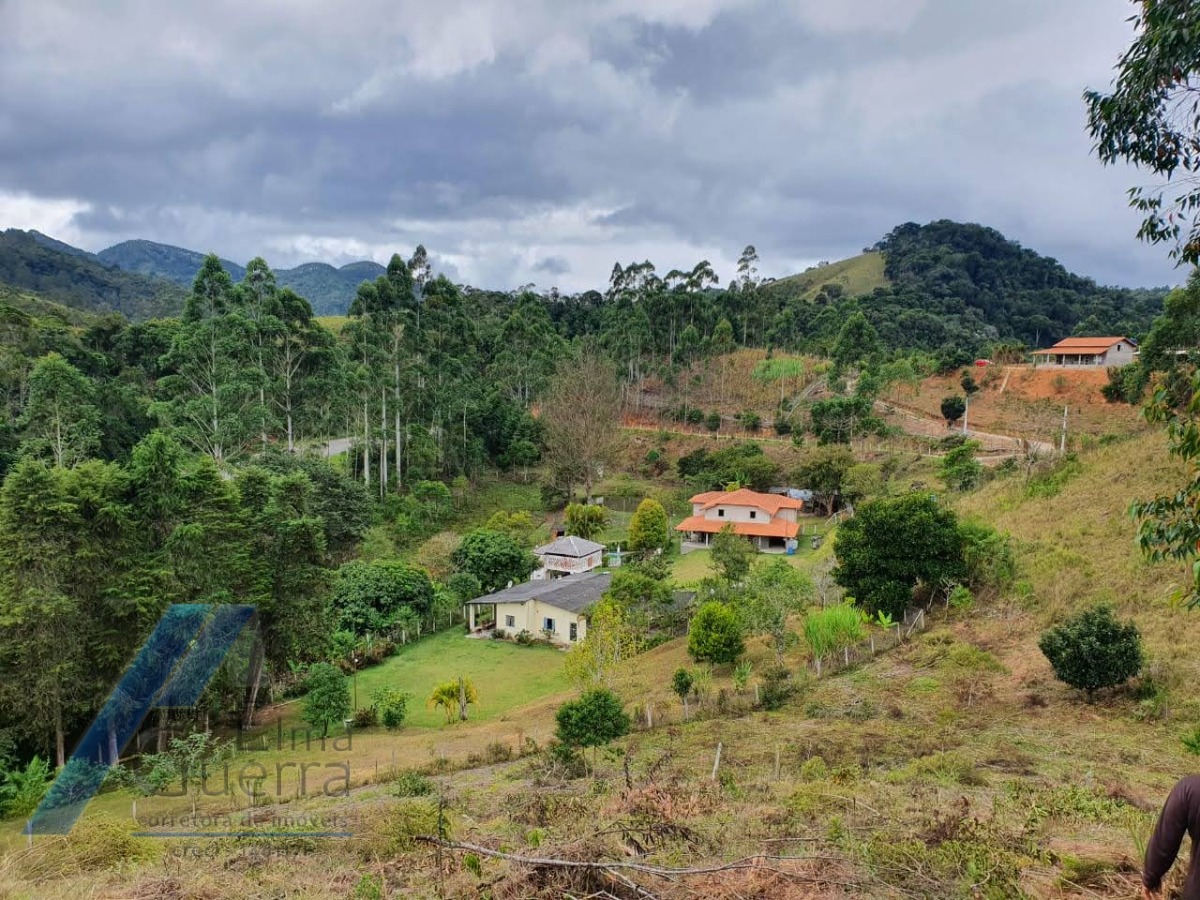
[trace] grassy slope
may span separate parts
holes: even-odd
[[[842,287],[846,296],[855,296],[869,293],[877,287],[884,286],[889,283],[884,273],[884,256],[876,251],[863,254],[780,279],[767,286],[766,290],[784,292],[790,297],[796,296],[805,299],[812,299],[824,284],[836,284]]]
[[[96,316],[88,311],[72,308],[49,300],[35,293],[0,284],[0,303],[20,310],[36,318],[55,319],[74,326],[86,326],[95,320]]]

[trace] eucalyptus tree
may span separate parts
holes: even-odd
[[[38,360],[28,378],[28,397],[17,425],[22,435],[21,451],[23,455],[49,460],[58,468],[73,466],[96,453],[100,445],[100,413],[95,403],[94,385],[81,372],[55,352]]]
[[[256,435],[255,418],[258,390],[254,366],[254,326],[237,306],[230,278],[215,255],[208,255],[198,273],[184,311],[183,321],[175,333],[164,363],[171,373],[160,380],[166,399],[151,408],[186,444],[209,456],[220,466],[245,451]]]

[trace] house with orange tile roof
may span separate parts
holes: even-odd
[[[697,494],[690,499],[693,509],[693,514],[675,526],[675,530],[684,534],[685,539],[693,543],[710,544],[713,536],[727,526],[732,526],[735,533],[745,536],[763,550],[785,550],[788,541],[795,539],[800,530],[799,516],[804,508],[803,501],[782,495],[755,492],[747,489],[730,491],[716,491]]]
[[[1113,337],[1077,337],[1065,338],[1049,348],[1032,352],[1034,357],[1043,357],[1045,362],[1056,366],[1119,367],[1134,362],[1137,346],[1135,342],[1124,336]]]

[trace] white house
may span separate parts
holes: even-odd
[[[594,570],[602,565],[604,545],[575,536],[566,536],[535,549],[534,553],[541,561],[541,568],[533,573],[532,578],[536,580],[560,577],[564,575],[580,574]]]
[[[1036,357],[1044,357],[1047,364],[1060,366],[1105,367],[1119,367],[1134,362],[1137,345],[1131,339],[1121,336],[1113,337],[1073,337],[1064,339],[1047,349],[1034,351],[1032,355]]]
[[[587,630],[587,611],[611,585],[611,574],[593,572],[582,574],[522,583],[473,600],[467,604],[469,628],[474,633],[477,629],[477,614],[492,612],[491,626],[511,638],[524,631],[534,636],[544,636],[557,645],[568,646],[585,638]]]
[[[733,491],[715,491],[698,494],[692,497],[693,515],[685,519],[676,526],[677,531],[685,533],[689,541],[706,544],[711,543],[711,536],[731,524],[735,533],[749,538],[762,549],[782,550],[799,532],[798,516],[804,507],[804,501],[791,497],[740,489]]]

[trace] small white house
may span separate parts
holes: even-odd
[[[1042,357],[1047,364],[1068,367],[1120,367],[1135,361],[1137,346],[1131,339],[1121,336],[1112,337],[1073,337],[1064,339],[1047,349],[1032,352],[1034,357]]]
[[[602,565],[604,545],[575,536],[564,536],[550,543],[537,548],[533,552],[541,561],[541,568],[533,573],[532,578],[536,580],[589,572]]]
[[[611,586],[611,574],[593,572],[546,580],[525,582],[470,601],[467,605],[469,629],[474,632],[491,628],[512,638],[524,631],[535,637],[543,637],[560,646],[569,646],[585,638],[587,631],[587,612]],[[491,624],[477,627],[477,618],[491,614]]]

